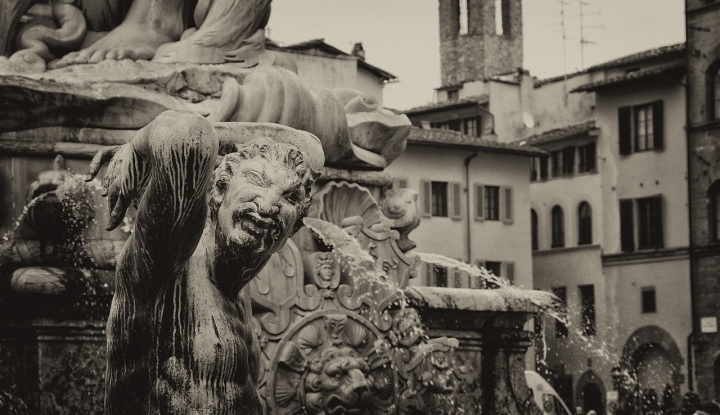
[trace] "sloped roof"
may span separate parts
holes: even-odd
[[[442,109],[446,109],[480,104],[485,104],[489,102],[489,97],[486,93],[482,95],[470,96],[461,99],[453,100],[449,100],[441,102],[429,104],[412,108],[408,110],[402,111],[404,114],[408,115]]]
[[[681,59],[685,51],[685,43],[680,43],[651,49],[628,55],[605,62],[595,65],[583,70],[535,81],[536,88],[547,84],[563,80],[565,77],[570,78],[574,76],[584,74],[601,69],[607,69],[639,63],[658,58],[667,58],[675,56]]]
[[[519,141],[517,143],[522,146],[532,146],[554,142],[584,136],[597,129],[594,119],[583,123],[577,124],[548,131],[541,134],[535,135]]]
[[[388,72],[368,63],[362,58],[349,54],[325,42],[324,38],[320,38],[289,45],[281,45],[270,40],[266,41],[266,49],[300,53],[307,53],[312,51],[321,56],[357,59],[358,66],[366,70],[384,81],[392,82],[397,80],[396,76]]]
[[[594,91],[605,88],[644,79],[659,78],[667,76],[678,76],[684,74],[686,69],[685,62],[676,62],[663,65],[631,72],[618,76],[596,81],[581,85],[571,90],[570,92],[587,92]]]
[[[670,45],[651,49],[622,57],[589,67],[586,71],[591,71],[599,69],[603,69],[643,62],[652,59],[662,57],[670,57],[676,54],[678,58],[683,56],[685,49],[685,43],[680,43],[678,44]]]
[[[408,137],[407,141],[409,145],[420,145],[436,147],[472,150],[493,153],[507,154],[525,156],[541,156],[547,154],[542,150],[527,146],[522,146],[516,143],[501,143],[467,135],[456,131],[439,129],[425,129],[417,127],[411,127],[411,131]]]

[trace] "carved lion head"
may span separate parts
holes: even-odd
[[[306,407],[308,414],[341,415],[362,415],[372,413],[375,401],[373,380],[368,375],[369,367],[366,361],[350,348],[346,347],[328,347],[310,363],[310,372],[305,380],[306,398]]]

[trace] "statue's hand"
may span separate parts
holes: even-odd
[[[109,147],[99,151],[94,157],[90,165],[86,181],[90,181],[96,176],[103,164],[110,160],[103,181],[103,189],[102,196],[107,196],[110,214],[110,219],[105,229],[112,230],[118,226],[124,217],[126,211],[132,201],[141,196],[149,179],[150,165],[148,161],[143,159],[130,143],[121,146]]]

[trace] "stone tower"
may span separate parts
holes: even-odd
[[[471,81],[478,81],[494,75],[513,72],[523,65],[522,18],[521,0],[439,0],[441,71],[441,81],[443,87]]]
[[[690,251],[693,301],[692,370],[690,381],[703,400],[717,399],[720,395],[720,334],[718,330],[720,295],[719,283],[720,279],[720,33],[717,29],[720,25],[720,3],[714,0],[686,0],[687,74],[687,96],[689,169],[691,242]]]

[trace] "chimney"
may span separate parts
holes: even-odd
[[[354,44],[353,49],[351,53],[354,56],[356,56],[363,60],[365,60],[365,52],[364,50],[361,42],[359,42]]]

